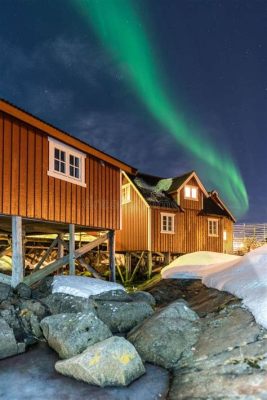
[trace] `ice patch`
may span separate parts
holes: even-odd
[[[125,290],[123,286],[119,284],[98,279],[81,276],[70,276],[63,275],[59,276],[55,276],[53,279],[52,288],[52,293],[62,293],[79,297],[89,298],[90,296],[113,290]]]

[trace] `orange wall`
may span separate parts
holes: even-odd
[[[48,139],[47,134],[4,113],[0,113],[0,214],[16,215],[56,222],[71,223],[88,227],[118,229],[120,225],[120,169],[106,163],[102,167],[100,159],[87,155],[85,169],[86,188],[58,179],[48,176]]]

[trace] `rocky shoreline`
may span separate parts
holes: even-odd
[[[143,400],[166,399],[267,399],[267,331],[256,324],[253,317],[234,296],[203,286],[200,281],[163,280],[157,283],[147,292],[137,292],[129,294],[121,290],[105,292],[87,299],[57,293],[51,294],[52,279],[48,278],[33,289],[21,284],[15,291],[5,284],[0,284],[0,358],[4,359],[0,364],[8,366],[10,362],[7,357],[21,353],[36,343],[48,344],[58,355],[60,359],[55,364],[56,370],[62,374],[88,383],[89,393],[94,384],[99,386],[98,399],[112,386],[121,387],[119,399],[130,399],[133,386],[137,394],[140,388],[147,393]],[[149,394],[149,382],[147,378],[153,368],[158,368],[159,391]],[[168,371],[167,375],[160,372],[160,367]],[[168,372],[171,378],[169,386]]]

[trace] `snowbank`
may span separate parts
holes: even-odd
[[[258,323],[267,328],[267,245],[254,250],[242,257],[210,252],[199,252],[180,257],[162,270],[162,277],[165,279],[171,278],[178,279],[201,279],[206,286],[229,292],[242,299],[244,304],[252,313]]]
[[[72,276],[63,275],[59,276],[55,276],[53,279],[52,289],[52,293],[63,293],[75,296],[83,297],[88,298],[92,295],[98,294],[112,290],[125,290],[123,286],[119,284],[98,279],[81,276]]]

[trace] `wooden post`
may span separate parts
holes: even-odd
[[[170,252],[168,252],[164,254],[164,264],[165,266],[170,264],[171,260],[171,256]]]
[[[64,235],[65,234],[62,233],[58,234],[58,258],[62,258],[64,255],[64,247],[62,242],[64,239]]]
[[[69,274],[71,275],[75,275],[75,258],[74,254],[75,250],[75,228],[74,224],[69,224]]]
[[[148,279],[150,279],[152,274],[152,252],[150,251],[148,251],[147,258],[148,274]]]
[[[114,230],[110,230],[109,233],[108,238],[109,236],[109,252],[110,270],[110,281],[115,282],[116,282],[116,275],[115,256],[115,232]]]
[[[22,227],[22,218],[19,216],[12,216],[12,271],[11,286],[16,287],[19,283],[23,281],[24,274],[23,255],[23,250]]]

